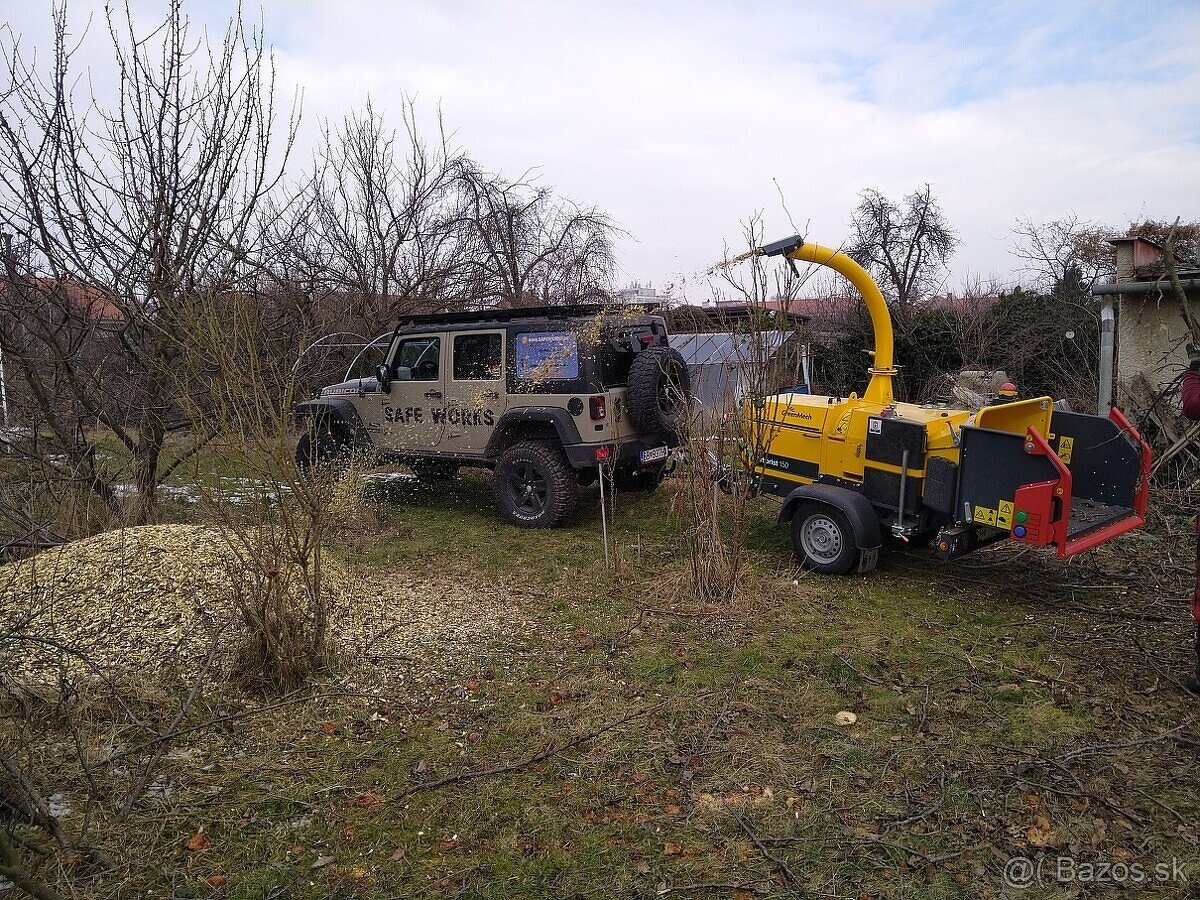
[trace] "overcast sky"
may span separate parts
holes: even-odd
[[[378,109],[398,111],[402,94],[415,94],[427,116],[439,105],[456,141],[486,167],[514,176],[536,166],[544,182],[577,201],[605,209],[629,235],[619,240],[619,281],[682,285],[689,295],[700,288],[695,275],[738,244],[742,221],[761,210],[767,241],[799,230],[821,244],[842,243],[859,190],[873,186],[896,198],[929,181],[962,240],[947,287],[955,288],[967,273],[1013,280],[1018,261],[1008,252],[1017,217],[1047,220],[1069,214],[1119,225],[1144,217],[1200,219],[1200,4],[1199,0],[1008,2],[597,2],[368,2],[269,0],[261,6],[267,39],[275,48],[280,86],[304,89],[302,145],[310,146],[319,118],[340,116],[372,97]],[[43,44],[49,33],[46,0],[0,0],[7,22],[31,44]],[[230,14],[231,2],[186,3],[193,17],[215,27]],[[94,68],[109,64],[99,39],[89,41],[82,54]],[[166,3],[134,2],[137,18],[151,22]],[[81,24],[100,4],[73,2],[70,19]],[[92,38],[104,38],[102,22],[95,22]]]

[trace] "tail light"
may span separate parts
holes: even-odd
[[[607,418],[607,410],[606,397],[602,395],[591,397],[589,401],[590,413],[591,420],[603,420]]]
[[[612,448],[608,445],[602,445],[597,447],[596,447],[594,455],[597,462],[602,462],[608,459],[612,456]]]

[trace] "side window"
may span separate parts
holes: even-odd
[[[571,380],[579,377],[579,356],[577,335],[572,332],[530,332],[517,334],[514,342],[515,352],[515,373],[518,380],[532,382]]]
[[[453,378],[458,381],[499,380],[502,375],[502,335],[495,333],[488,334],[467,334],[455,336],[453,340]]]
[[[425,337],[406,340],[400,343],[394,362],[396,380],[437,381],[440,376],[440,339],[435,337]]]

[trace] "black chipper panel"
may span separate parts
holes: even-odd
[[[866,459],[896,466],[902,466],[904,450],[908,450],[908,467],[913,468],[920,468],[926,444],[926,430],[923,424],[896,417],[871,416],[868,421],[868,429],[866,445]]]
[[[901,481],[901,475],[872,467],[864,467],[863,492],[872,503],[894,509],[898,508]],[[919,511],[922,492],[922,481],[920,477],[909,476],[905,480],[905,511],[907,515],[914,515]]]
[[[923,499],[925,507],[944,514],[953,514],[958,474],[958,464],[941,457],[934,457],[928,460]]]

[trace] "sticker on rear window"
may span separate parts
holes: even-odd
[[[534,381],[547,380],[566,380],[579,378],[579,364],[577,336],[571,332],[537,332],[517,334],[516,339],[515,368],[517,377],[522,380]]]

